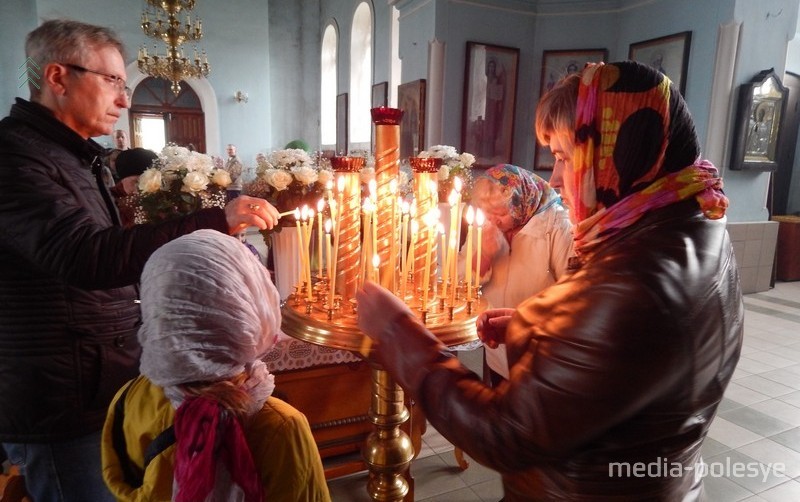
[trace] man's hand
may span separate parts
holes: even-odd
[[[253,226],[261,230],[273,228],[279,222],[278,210],[264,199],[241,195],[228,203],[224,209],[226,218],[229,228],[229,234],[234,235],[239,234],[247,228]]]

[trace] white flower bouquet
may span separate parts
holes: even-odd
[[[455,177],[459,177],[463,183],[462,198],[467,201],[471,190],[473,178],[472,173],[472,166],[476,160],[473,154],[467,152],[459,153],[454,147],[446,145],[435,145],[419,153],[417,157],[424,158],[442,158],[442,164],[438,172],[438,176],[439,190],[440,194],[449,194]]]
[[[190,213],[202,208],[213,207],[224,207],[226,200],[226,188],[231,182],[230,174],[225,170],[215,166],[212,156],[190,151],[186,148],[170,144],[164,147],[151,167],[145,170],[138,179],[138,206],[135,211],[135,223],[158,222]]]
[[[261,155],[257,156],[256,179],[243,186],[243,193],[249,195],[266,199],[281,212],[287,211],[305,205],[315,209],[318,200],[322,197],[327,184],[333,181],[333,172],[329,169],[317,169],[312,159],[304,149],[285,149],[273,152],[268,156]],[[280,223],[294,225],[294,218],[282,218]]]

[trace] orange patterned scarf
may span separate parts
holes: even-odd
[[[576,248],[580,251],[603,241],[618,231],[632,224],[648,212],[691,197],[696,199],[705,215],[712,219],[722,218],[728,205],[717,170],[709,161],[699,160],[699,146],[690,114],[682,98],[665,75],[633,61],[609,64],[590,64],[582,71],[577,104],[575,147],[572,157],[572,169],[565,170],[564,183],[570,188],[573,198]]]

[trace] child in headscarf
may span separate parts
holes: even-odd
[[[531,172],[509,164],[499,164],[487,170],[475,180],[471,201],[486,214],[486,222],[483,229],[481,270],[483,296],[492,308],[514,308],[524,300],[553,284],[565,274],[573,243],[568,213],[560,203],[560,197],[547,181]],[[493,373],[492,378],[496,382],[496,374],[508,379],[508,367],[504,343],[496,347],[485,346],[486,363]]]
[[[103,433],[103,476],[117,500],[173,500],[184,502],[228,500],[256,501],[269,500],[328,501],[329,497],[320,457],[304,414],[272,395],[274,380],[261,358],[275,343],[281,320],[278,292],[256,257],[237,239],[212,230],[200,230],[163,245],[148,260],[141,278],[142,323],[138,336],[142,347],[141,376],[123,387],[112,402]]]

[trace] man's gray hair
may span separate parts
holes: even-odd
[[[80,64],[83,53],[108,46],[116,48],[124,58],[125,54],[124,45],[116,33],[108,28],[66,19],[55,19],[46,21],[27,35],[25,49],[26,57],[32,59],[43,69],[45,65],[56,62],[65,63]],[[30,80],[29,85],[32,100],[38,99],[41,94],[41,89]]]

